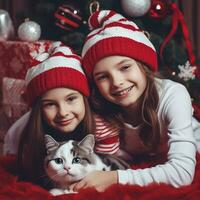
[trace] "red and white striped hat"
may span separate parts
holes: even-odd
[[[30,105],[34,102],[36,98],[42,95],[49,90],[54,88],[61,87],[65,87],[70,88],[76,90],[80,92],[85,96],[89,96],[89,88],[86,76],[85,75],[81,66],[80,57],[73,52],[69,47],[65,46],[60,42],[55,42],[52,47],[49,51],[41,54],[36,57],[31,68],[27,72],[25,79],[27,87],[27,95]]]
[[[90,17],[88,22],[90,26],[93,31],[89,33],[84,44],[82,52],[82,62],[83,66],[88,74],[92,72],[95,65],[99,60],[105,57],[114,55],[125,56],[132,58],[145,64],[153,71],[157,71],[157,54],[155,49],[153,45],[143,32],[138,27],[135,23],[127,19],[121,15],[113,11],[109,10],[95,11]]]

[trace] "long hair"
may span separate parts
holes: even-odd
[[[144,145],[151,151],[155,151],[157,148],[160,142],[161,135],[159,122],[157,114],[157,110],[159,99],[158,92],[155,83],[155,77],[161,78],[160,74],[155,74],[142,64],[138,61],[137,63],[141,70],[146,75],[147,83],[145,90],[141,98],[140,107],[141,105],[141,116],[143,123],[142,128],[140,132],[140,137]],[[122,116],[123,110],[121,106],[112,103],[105,99],[100,93],[92,77],[88,77],[91,87],[91,91],[90,103],[91,107],[94,111],[94,112],[99,114],[111,123],[116,125],[123,130],[124,125]]]
[[[89,106],[88,99],[84,96],[84,100],[85,108],[86,112],[84,118],[77,128],[72,133],[66,134],[59,133],[58,131],[49,126],[44,120],[42,116],[41,107],[41,98],[38,98],[32,107],[30,117],[21,135],[19,144],[17,160],[18,164],[19,173],[22,180],[28,180],[45,187],[45,172],[43,167],[44,163],[44,159],[46,155],[46,151],[44,141],[44,134],[49,134],[53,136],[57,140],[61,140],[63,141],[71,139],[79,141],[84,138],[87,133],[93,133],[94,128],[93,125],[94,125],[93,120],[92,113]]]

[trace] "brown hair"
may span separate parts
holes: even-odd
[[[44,159],[46,155],[46,151],[44,141],[44,134],[49,134],[53,136],[53,137],[57,137],[56,140],[62,140],[62,141],[71,139],[76,140],[80,140],[84,138],[87,133],[93,133],[94,128],[93,125],[93,119],[91,111],[89,105],[88,100],[84,95],[84,101],[86,109],[85,116],[83,120],[79,125],[73,133],[67,134],[58,133],[58,131],[50,127],[46,123],[43,119],[41,109],[41,98],[38,98],[32,108],[31,112],[30,117],[26,126],[21,135],[20,140],[18,151],[18,157],[17,162],[18,160],[19,173],[22,180],[28,180],[46,187],[45,178],[46,177],[45,172],[43,166]]]
[[[144,124],[140,133],[140,137],[143,142],[147,147],[150,151],[155,151],[158,146],[160,142],[161,135],[159,122],[157,114],[157,109],[159,98],[157,89],[155,83],[154,77],[162,77],[158,74],[154,73],[142,64],[139,62],[137,62],[142,72],[145,73],[147,80],[147,85],[145,90],[141,98],[141,104],[140,102],[142,112],[141,112],[143,124]],[[90,105],[94,112],[99,114],[111,123],[118,126],[122,131],[124,125],[122,116],[123,110],[120,106],[112,103],[105,99],[100,93],[93,79],[89,77],[91,89]],[[120,136],[123,137],[123,135]]]

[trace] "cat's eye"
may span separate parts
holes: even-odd
[[[63,164],[63,160],[60,158],[56,158],[55,161],[56,164]]]
[[[77,164],[80,163],[81,159],[82,158],[76,157],[74,158],[73,158],[72,162],[73,164]]]

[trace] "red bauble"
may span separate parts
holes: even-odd
[[[200,66],[197,66],[196,71],[195,69],[195,74],[196,78],[200,78]]]
[[[82,13],[80,11],[75,5],[71,4],[62,4],[64,5],[60,5],[57,10],[54,14],[55,18],[55,24],[62,29],[69,31],[71,31],[75,29],[79,28],[79,27],[82,23]]]
[[[194,115],[199,121],[200,123],[200,105],[197,104],[193,102],[192,105],[194,109]]]
[[[148,14],[151,18],[158,19],[162,19],[164,18],[169,14],[170,10],[170,6],[169,2],[168,2],[165,0],[152,0],[150,9],[148,13]]]

